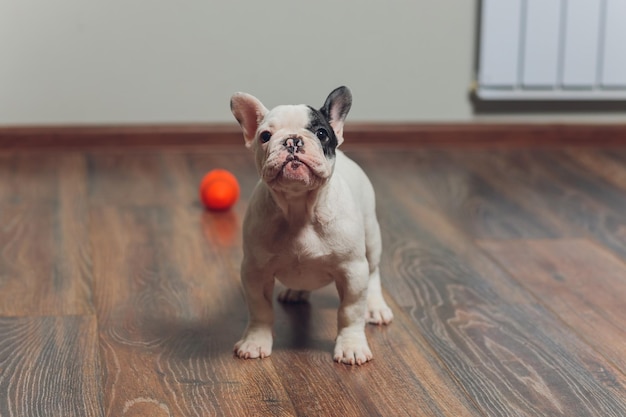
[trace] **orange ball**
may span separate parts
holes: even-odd
[[[228,171],[223,169],[214,169],[207,173],[203,178],[200,184],[200,199],[207,209],[221,211],[226,210],[233,206],[239,198],[240,188],[236,177]]]

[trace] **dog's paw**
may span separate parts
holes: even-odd
[[[334,361],[351,365],[361,365],[373,359],[373,356],[364,334],[362,335],[338,335],[334,352]]]
[[[249,359],[264,358],[271,355],[273,338],[272,337],[271,330],[258,330],[254,331],[248,331],[241,340],[236,343],[234,347],[234,352],[237,357],[244,359]]]
[[[382,303],[378,303],[368,306],[368,310],[366,312],[366,321],[371,324],[382,325],[386,325],[390,323],[393,319],[393,315],[392,311],[383,301]]]
[[[308,301],[310,295],[310,291],[301,291],[297,290],[285,289],[279,293],[278,297],[278,301],[283,303],[294,304],[303,303]]]

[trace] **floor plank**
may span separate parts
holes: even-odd
[[[14,416],[102,416],[102,402],[95,316],[64,316],[66,317],[0,318],[0,415],[9,417]]]
[[[417,415],[440,416],[478,416],[482,414],[454,383],[428,345],[415,331],[411,319],[392,301],[390,305],[396,312],[394,322],[387,327],[368,326],[366,334],[374,355],[374,361],[358,368],[331,362],[336,328],[337,309],[339,304],[335,289],[332,285],[312,294],[310,304],[290,306],[277,305],[275,352],[272,359],[281,376],[282,382],[293,401],[298,415],[343,415],[347,416],[378,415],[410,416]],[[294,372],[283,372],[289,368]]]
[[[91,254],[87,233],[86,167],[84,158],[81,154],[71,153],[66,155],[45,158],[37,154],[33,158],[19,157],[6,165],[12,168],[7,172],[10,188],[5,190],[8,194],[0,193],[0,316],[22,316],[66,314],[71,315],[93,313],[91,286]]]
[[[626,259],[626,240],[620,230],[626,229],[626,217],[621,206],[625,201],[620,191],[598,178],[590,175],[567,159],[564,151],[505,151],[490,155],[479,152],[454,155],[454,160],[491,183],[498,186],[499,191],[526,208],[533,218],[541,218],[549,229],[557,236],[566,237],[592,237]],[[491,238],[514,238],[514,236],[495,235]],[[486,236],[475,236],[479,238],[489,238]]]
[[[65,156],[61,154],[55,158],[51,158],[49,153],[43,152],[26,152],[24,153],[0,153],[0,190],[0,201],[17,203],[24,202],[54,202],[58,201],[59,167],[58,162],[64,162]]]
[[[337,297],[332,287],[314,298],[306,311],[277,306],[276,342],[273,356],[265,362],[233,360],[231,349],[245,326],[246,312],[238,278],[240,256],[240,223],[226,215],[207,214],[189,202],[198,198],[190,189],[180,204],[147,203],[139,198],[134,205],[109,203],[103,207],[98,200],[92,212],[92,245],[100,249],[94,253],[95,302],[100,322],[103,359],[116,378],[107,378],[107,414],[114,415],[141,397],[143,405],[183,415],[224,411],[233,416],[269,413],[307,415],[410,415],[416,408],[430,415],[480,415],[441,367],[423,342],[419,345],[400,328],[413,328],[406,318],[386,332],[369,328],[370,341],[380,357],[379,366],[363,367],[358,382],[353,380],[355,370],[332,362],[332,351],[336,328]],[[403,343],[404,349],[395,355],[387,353],[394,343]],[[184,385],[181,380],[203,381],[202,387]],[[141,393],[135,388],[138,377],[146,381]],[[391,395],[411,402],[410,408],[402,401],[386,401]],[[222,380],[238,381],[236,385],[223,385]],[[249,402],[237,401],[243,397],[252,398]],[[227,237],[233,233],[235,228],[236,240]],[[363,394],[369,386],[371,393]]]
[[[439,189],[430,189],[412,169],[410,157],[394,156],[393,169],[401,170],[403,176],[388,184],[382,170],[375,170],[371,174],[378,192],[388,256],[398,260],[385,269],[393,268],[393,281],[384,281],[392,295],[405,302],[421,332],[464,388],[488,415],[561,415],[594,416],[599,414],[618,416],[626,412],[626,404],[616,398],[626,395],[626,379],[575,334],[560,328],[560,319],[535,301],[529,293],[483,254],[463,232],[444,214],[446,210],[437,206]],[[608,382],[598,369],[607,370],[612,379]],[[406,281],[394,290],[396,279]],[[562,344],[570,347],[566,352],[561,349]],[[370,158],[380,159],[380,155],[371,154]]]
[[[553,227],[549,219],[542,216],[534,216],[532,211],[499,187],[498,180],[502,181],[507,190],[514,190],[513,184],[509,183],[506,171],[500,173],[491,171],[488,178],[481,177],[467,168],[463,162],[474,155],[495,162],[500,159],[490,157],[499,151],[492,150],[488,152],[470,149],[459,151],[428,149],[417,149],[410,152],[379,152],[382,163],[377,163],[370,158],[361,159],[358,151],[353,155],[381,179],[378,188],[386,188],[391,184],[408,182],[410,187],[406,189],[417,202],[434,205],[448,216],[450,221],[454,223],[468,234],[475,237],[543,238],[561,236],[561,230]],[[412,188],[422,188],[423,192],[419,193],[413,192]]]
[[[390,150],[354,147],[350,152],[374,181],[384,242],[382,281],[397,318],[389,327],[368,326],[366,332],[376,359],[362,367],[350,367],[332,362],[338,299],[332,286],[314,294],[309,304],[288,307],[276,303],[276,335],[273,355],[265,360],[244,361],[233,358],[232,349],[247,321],[239,278],[242,218],[257,177],[252,155],[241,146],[233,149],[154,149],[54,152],[0,152],[0,323],[0,415],[54,415],[161,416],[243,415],[608,416],[626,416],[626,383],[623,316],[626,210],[626,152],[622,149],[512,149],[454,148]],[[230,212],[206,213],[198,201],[197,186],[204,173],[213,168],[229,168],[241,182],[241,200]]]
[[[231,307],[244,305],[239,289],[227,283],[234,280],[226,275],[220,266],[221,261],[200,243],[202,238],[199,228],[180,226],[201,213],[183,207],[123,208],[111,206],[92,210],[92,243],[100,249],[94,254],[95,302],[98,315],[102,357],[108,371],[105,380],[105,403],[108,416],[122,416],[129,404],[140,403],[157,411],[174,415],[290,415],[292,411],[291,401],[286,395],[270,362],[245,363],[232,360],[232,348],[246,319],[245,310]],[[242,398],[255,398],[255,401],[241,401]],[[227,286],[219,284],[226,279]]]
[[[544,240],[498,241],[480,241],[481,247],[485,249],[521,283],[571,327],[618,369],[626,374],[626,323],[624,309],[624,300],[626,300],[626,264],[613,255],[602,250],[596,245],[586,240]]]
[[[624,153],[614,150],[595,150],[597,149],[583,151],[579,149],[566,149],[567,155],[578,163],[582,169],[593,173],[608,182],[623,190],[626,190],[626,168],[624,165],[624,161],[619,159],[619,155]]]

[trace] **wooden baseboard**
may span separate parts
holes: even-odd
[[[626,145],[626,124],[513,124],[463,123],[459,124],[351,123],[345,129],[346,146],[364,145],[404,147],[423,146],[561,146],[567,145],[608,146]],[[205,125],[154,125],[132,126],[53,126],[31,127],[0,127],[0,149],[27,149],[31,148],[54,149],[82,148],[163,147],[241,146],[243,142],[241,131],[236,124],[209,124]]]

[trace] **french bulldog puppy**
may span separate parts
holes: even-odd
[[[250,199],[243,226],[244,254],[241,270],[241,277],[249,312],[248,327],[233,349],[239,358],[263,358],[271,355],[273,338],[273,318],[272,296],[276,278],[287,288],[277,298],[284,303],[306,302],[310,292],[334,282],[339,294],[338,331],[334,353],[335,361],[350,364],[364,364],[373,358],[365,334],[365,323],[389,324],[394,316],[382,296],[379,268],[381,253],[381,235],[375,211],[375,199],[373,187],[362,169],[337,148],[343,141],[344,121],[351,107],[352,95],[348,87],[339,87],[330,93],[320,110],[306,105],[281,105],[269,111],[256,97],[243,93],[233,94],[231,101],[231,110],[242,128],[246,146],[253,151],[260,179]]]

